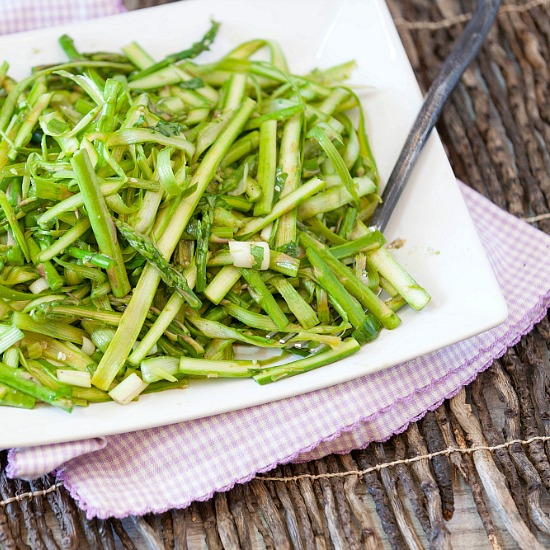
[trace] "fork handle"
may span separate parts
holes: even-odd
[[[502,0],[478,0],[476,7],[471,19],[456,42],[451,52],[444,62],[437,76],[431,85],[382,194],[382,206],[376,210],[369,225],[381,230],[385,229],[418,157],[439,117],[443,107],[456,86],[462,74],[478,52],[498,12]]]

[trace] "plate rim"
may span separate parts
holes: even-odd
[[[237,407],[230,405],[226,407],[218,407],[215,412],[201,413],[194,416],[185,415],[184,417],[167,420],[160,423],[154,419],[149,422],[140,419],[139,426],[130,427],[126,424],[122,427],[114,427],[110,430],[103,429],[96,431],[87,429],[85,434],[71,434],[52,439],[45,441],[38,438],[27,438],[7,437],[10,442],[4,443],[4,437],[0,435],[0,449],[14,446],[21,447],[28,447],[36,445],[57,443],[87,439],[158,427],[206,417],[255,406],[280,400],[330,387],[386,369],[403,362],[408,361],[479,334],[497,326],[506,320],[508,313],[507,305],[500,291],[500,309],[495,311],[494,318],[481,328],[477,327],[465,336],[461,334],[459,338],[449,340],[442,344],[422,353],[412,352],[408,358],[381,366],[368,373],[364,373],[330,384],[322,383],[317,386],[309,384],[307,390],[293,393],[272,399],[262,399],[259,393],[257,401],[248,401],[241,406]],[[150,11],[171,11],[184,10],[191,4],[199,4],[202,0],[189,0],[179,3],[162,5],[129,12],[125,12],[100,18],[80,21],[70,24],[78,28],[90,26],[100,25],[102,21],[132,17],[146,17]],[[375,0],[380,16],[393,36],[392,44],[400,50],[399,55],[403,57],[405,65],[412,74],[414,91],[420,93],[419,86],[386,3],[382,0]],[[42,34],[51,36],[67,28],[68,24],[36,29],[10,35],[0,36],[0,45],[5,41],[9,42],[10,38],[15,37],[19,39]],[[452,168],[443,148],[439,135],[435,130],[429,140],[438,149],[437,154],[442,154],[451,172]],[[474,229],[478,244],[481,249],[485,253],[469,211],[465,208],[466,213]],[[496,287],[500,290],[499,286],[492,268],[489,266]],[[139,403],[132,403],[123,410],[128,410]],[[0,410],[0,420],[2,416],[3,406]],[[454,185],[458,187],[458,183],[455,178]],[[335,4],[338,0],[332,0]],[[36,411],[25,411],[31,413]]]

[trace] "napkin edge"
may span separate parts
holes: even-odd
[[[461,365],[423,388],[418,389],[388,406],[369,415],[360,417],[352,423],[339,429],[330,435],[319,438],[314,442],[286,456],[264,466],[257,468],[252,472],[220,487],[216,487],[203,495],[188,500],[182,503],[171,503],[158,507],[145,505],[138,509],[127,509],[123,511],[103,510],[87,501],[85,497],[80,495],[76,485],[72,482],[70,473],[67,469],[63,468],[56,471],[56,480],[62,483],[70,495],[85,512],[88,519],[96,517],[100,519],[115,518],[120,519],[133,515],[139,516],[150,513],[159,514],[172,509],[185,509],[194,501],[200,502],[208,500],[219,492],[225,492],[231,489],[237,484],[248,483],[260,473],[269,471],[279,465],[295,461],[301,455],[313,450],[322,443],[330,442],[347,432],[352,431],[361,424],[373,421],[397,403],[408,403],[418,393],[427,387],[432,386],[443,381],[465,365]],[[489,347],[481,350],[469,363],[473,363],[480,355],[500,345],[500,349],[485,362],[461,384],[418,414],[412,417],[399,427],[395,429],[384,438],[370,440],[360,445],[332,452],[335,454],[347,454],[353,450],[366,448],[370,444],[374,442],[383,442],[406,430],[408,426],[424,417],[426,413],[435,410],[445,401],[457,395],[464,387],[468,385],[482,372],[491,366],[493,362],[501,357],[538,323],[542,320],[550,306],[550,289],[545,294],[540,296],[535,305],[528,311],[511,327]],[[516,333],[509,341],[510,333]]]

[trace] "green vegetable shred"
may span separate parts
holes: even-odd
[[[252,40],[239,45],[214,62],[200,63],[200,54],[210,49],[221,26],[213,20],[204,37],[184,49],[155,60],[137,41],[118,52],[81,53],[77,41],[64,34],[59,41],[68,61],[35,68],[19,83],[10,77],[8,63],[1,64],[0,100],[0,405],[27,408],[47,404],[70,412],[74,407],[111,400],[126,404],[144,393],[191,387],[193,378],[249,378],[262,385],[309,371],[351,355],[376,338],[381,331],[398,328],[400,308],[423,309],[431,297],[393,257],[382,234],[367,227],[379,199],[379,176],[365,130],[364,114],[356,93],[344,83],[354,68],[353,62],[303,75],[293,74],[279,46],[267,40]],[[239,356],[243,346],[253,346],[270,357],[249,361]]]

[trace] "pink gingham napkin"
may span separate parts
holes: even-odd
[[[184,507],[196,500],[208,499],[214,492],[225,490],[281,463],[317,458],[333,452],[342,453],[365,446],[372,441],[385,440],[456,393],[525,334],[545,315],[550,303],[550,237],[501,210],[476,192],[461,183],[462,192],[509,307],[508,320],[495,329],[441,350],[380,372],[329,388],[273,403],[174,425],[121,435],[24,449],[12,449],[9,454],[8,472],[11,477],[32,478],[53,470],[89,517],[119,517]],[[40,2],[0,1],[0,32],[6,31],[3,5],[36,5]],[[70,3],[84,7],[101,4],[91,0]],[[59,1],[46,2],[49,6],[70,4]],[[48,23],[55,22],[50,11]]]
[[[6,34],[30,30],[43,27],[58,25],[93,18],[117,14],[125,10],[123,0],[0,0],[0,34]]]

